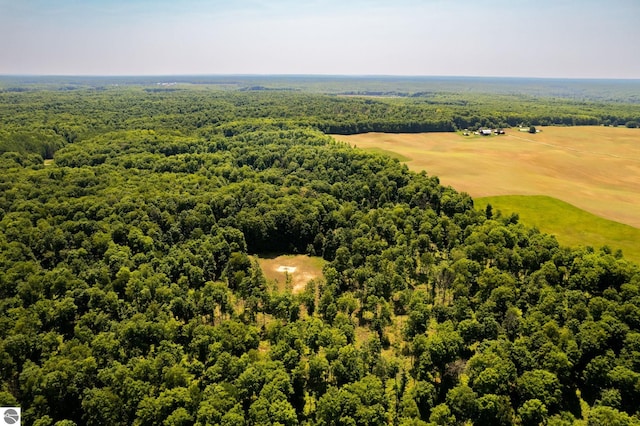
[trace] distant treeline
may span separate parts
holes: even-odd
[[[35,153],[50,159],[57,149],[80,138],[86,138],[105,130],[126,128],[175,130],[185,128],[194,128],[206,132],[221,132],[228,136],[261,125],[266,121],[284,128],[304,126],[335,134],[351,134],[369,132],[413,133],[422,132],[446,132],[484,127],[542,126],[549,125],[623,125],[636,128],[640,119],[640,104],[614,102],[610,103],[518,95],[495,95],[419,92],[411,97],[384,97],[344,96],[295,92],[291,90],[273,90],[258,86],[233,91],[191,90],[160,86],[142,87],[119,87],[57,91],[39,90],[24,92],[0,91],[0,114],[3,118],[3,126],[0,130],[0,153],[14,151]]]
[[[398,76],[330,76],[308,75],[216,75],[187,76],[174,75],[170,76],[120,76],[102,77],[80,76],[0,76],[0,91],[55,90],[105,89],[116,86],[123,87],[176,86],[182,89],[197,87],[218,90],[254,90],[258,88],[265,90],[291,90],[312,93],[371,96],[398,96],[405,97],[420,96],[424,93],[456,93],[475,96],[479,94],[500,95],[521,95],[548,98],[571,99],[577,101],[640,103],[640,80],[582,79],[563,79],[488,77]]]

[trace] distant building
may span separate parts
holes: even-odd
[[[492,134],[492,130],[490,129],[480,129],[479,132],[480,135],[485,136],[490,136]]]

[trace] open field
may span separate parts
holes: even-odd
[[[298,293],[304,290],[305,286],[310,280],[322,277],[322,271],[325,261],[319,257],[312,257],[304,255],[282,255],[277,257],[265,258],[257,258],[258,262],[265,276],[268,281],[277,281],[279,290],[284,290],[288,277],[291,281],[292,293]]]
[[[441,183],[469,193],[473,198],[500,195],[547,195],[564,201],[601,217],[640,228],[640,129],[587,126],[572,127],[542,127],[540,133],[531,134],[512,129],[506,129],[506,136],[463,136],[457,133],[391,134],[374,133],[333,137],[364,149],[375,148],[396,153],[411,160],[405,162],[412,170],[425,170],[430,174],[439,176]]]
[[[475,200],[475,207],[484,211],[488,203],[492,205],[494,214],[500,210],[504,216],[517,211],[522,222],[530,226],[534,226],[543,232],[555,235],[561,244],[570,246],[589,245],[597,249],[606,245],[614,251],[621,249],[626,258],[640,262],[640,229],[636,228],[597,216],[557,199],[545,196],[505,196],[483,197]]]

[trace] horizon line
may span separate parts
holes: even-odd
[[[302,73],[209,73],[161,74],[59,74],[14,73],[10,74],[0,74],[0,78],[78,78],[152,78],[193,77],[197,78],[208,77],[240,77],[244,78],[267,77],[303,77],[326,78],[404,78],[409,79],[414,78],[418,79],[425,78],[479,79],[517,79],[540,80],[574,80],[607,81],[640,81],[640,77],[555,77],[495,75],[488,76],[484,75],[439,75],[417,74],[324,74]]]

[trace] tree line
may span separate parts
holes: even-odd
[[[349,134],[369,132],[448,132],[467,129],[555,125],[607,125],[635,127],[640,120],[640,105],[633,103],[590,101],[527,95],[490,94],[424,93],[409,98],[343,96],[318,93],[269,91],[261,92],[189,90],[181,89],[148,92],[141,86],[127,89],[117,88],[68,91],[33,90],[25,92],[0,91],[0,113],[3,118],[3,127],[0,131],[0,152],[31,152],[50,160],[57,150],[80,139],[85,139],[118,130],[164,130],[176,133],[185,132],[202,136],[222,133],[229,136],[266,126],[277,126],[283,129],[309,127],[331,134]]]

